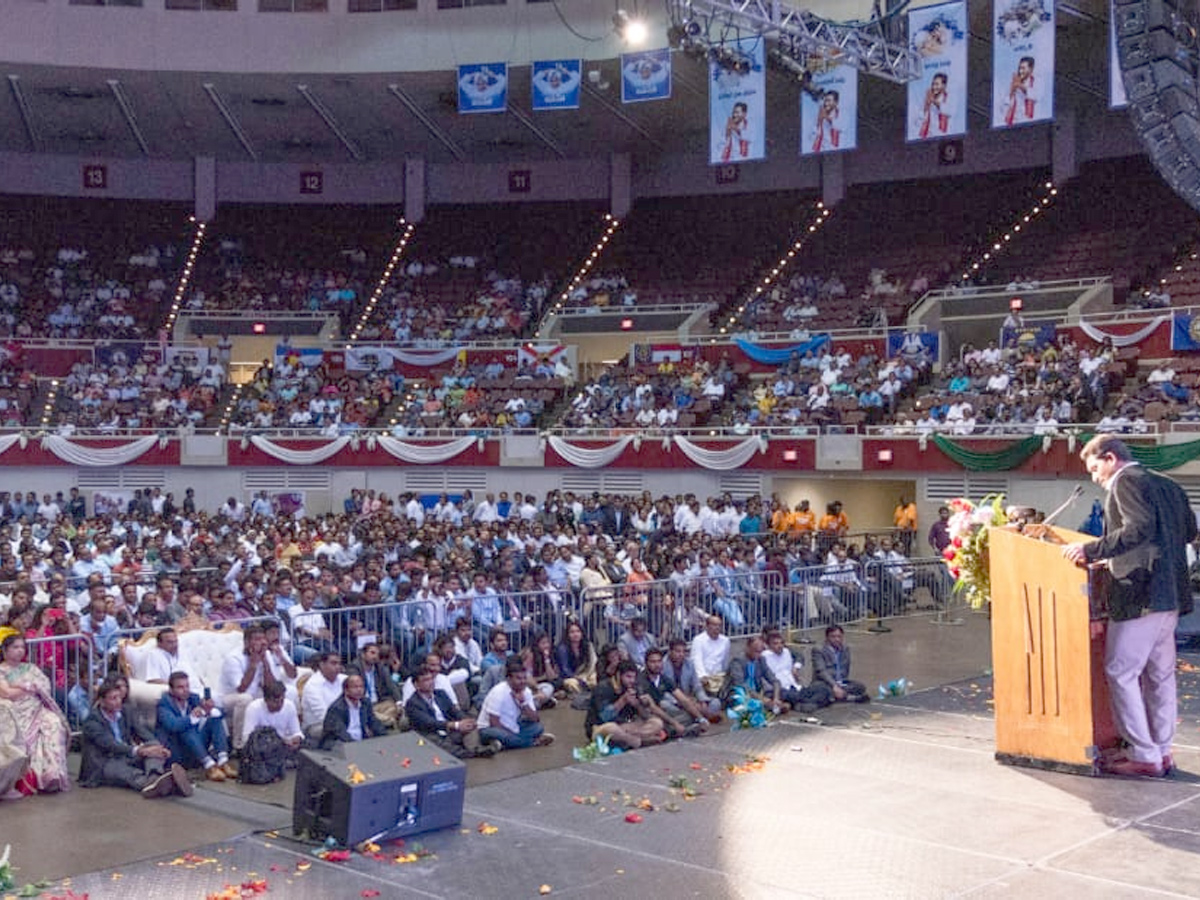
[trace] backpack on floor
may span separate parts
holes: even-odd
[[[277,732],[272,727],[262,726],[254,730],[248,737],[244,746],[239,767],[239,782],[247,784],[269,784],[283,778],[286,766],[287,746]]]

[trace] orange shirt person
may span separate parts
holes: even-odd
[[[802,500],[792,515],[792,519],[789,529],[789,533],[795,536],[813,533],[817,526],[817,521],[815,513],[810,508],[809,500]]]

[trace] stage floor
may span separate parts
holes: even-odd
[[[198,898],[227,886],[265,879],[269,894],[288,898],[385,897],[538,896],[545,884],[553,895],[689,897],[1125,897],[1200,896],[1200,786],[1183,781],[1131,782],[1093,779],[1004,767],[992,761],[991,721],[968,715],[907,708],[897,702],[850,709],[837,726],[779,723],[762,730],[733,732],[479,786],[468,791],[463,826],[380,848],[379,858],[355,853],[345,862],[324,862],[285,829],[201,845],[189,853],[118,866],[54,885],[93,897]],[[1188,772],[1200,770],[1200,752],[1187,748],[1179,761]],[[685,800],[676,778],[685,778],[699,795]],[[395,860],[415,851],[434,854],[409,863]]]
[[[45,896],[86,893],[92,898],[200,898],[227,887],[265,880],[266,898],[490,897],[581,896],[745,898],[1015,897],[1096,898],[1200,897],[1200,788],[1195,779],[1120,782],[1005,767],[995,763],[987,677],[983,674],[880,703],[833,708],[815,725],[784,720],[761,730],[722,733],[598,761],[533,770],[534,750],[472,764],[462,828],[443,830],[340,862],[324,861],[291,836],[288,784],[259,789],[234,786],[200,787],[191,800],[143,801],[129,792],[95,790],[0,805],[0,847],[12,840],[20,884],[36,877],[49,857],[78,875],[47,885]],[[1185,772],[1200,773],[1196,719],[1184,715],[1177,758]],[[925,632],[884,636],[908,656]],[[60,842],[41,852],[29,836],[53,826]],[[961,642],[975,627],[923,640]],[[528,768],[513,776],[487,762]],[[560,764],[569,750],[569,739],[554,747]],[[697,795],[687,800],[682,779]]]

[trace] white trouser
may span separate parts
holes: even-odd
[[[1109,683],[1114,717],[1122,735],[1130,745],[1130,758],[1140,762],[1160,764],[1163,756],[1168,755],[1174,737],[1177,713],[1175,631],[1178,619],[1177,611],[1151,613],[1134,619],[1109,623],[1106,636],[1105,671]]]

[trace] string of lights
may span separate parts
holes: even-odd
[[[393,274],[403,255],[409,241],[416,228],[402,217],[398,220],[398,224],[403,230],[400,238],[394,246],[390,259],[381,275],[371,296],[350,336],[351,341],[357,340],[364,329],[389,283]]]
[[[976,259],[965,267],[960,279],[965,282],[977,277],[989,263],[999,257],[1034,219],[1051,206],[1058,194],[1058,190],[1052,181],[1046,181],[1043,186],[1044,194],[1035,200],[1034,204],[1026,212],[1018,214],[1018,218],[1005,230],[992,240],[989,247]]]
[[[192,243],[176,288],[170,312],[166,320],[165,329],[169,333],[174,326],[182,306],[183,299],[190,283],[196,262],[206,236],[207,223],[203,222],[196,223],[196,219],[193,215],[188,221],[196,225],[196,230],[193,236]]]

